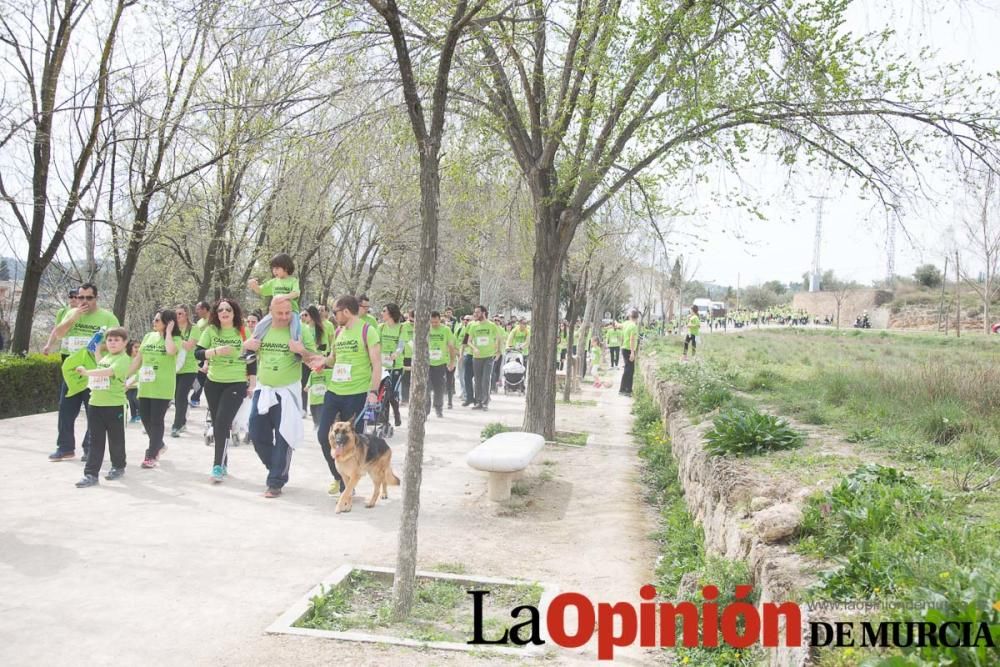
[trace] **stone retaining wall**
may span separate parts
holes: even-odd
[[[812,490],[792,488],[776,480],[767,480],[749,471],[746,464],[731,459],[710,457],[705,453],[702,435],[711,423],[695,425],[682,413],[679,386],[656,378],[656,358],[640,357],[640,369],[646,386],[658,404],[669,436],[688,510],[704,530],[707,551],[732,559],[748,562],[754,588],[760,593],[760,603],[793,601],[804,588],[814,582],[816,566],[783,543],[801,519],[801,505]],[[809,609],[802,604],[803,646],[768,649],[771,667],[801,667],[811,664],[808,643]]]

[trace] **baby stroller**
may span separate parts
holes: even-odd
[[[525,376],[526,370],[524,364],[524,359],[522,354],[515,350],[508,350],[504,356],[501,368],[503,387],[505,395],[512,393],[525,393]]]
[[[401,375],[394,385],[391,374],[384,370],[377,394],[377,400],[373,412],[366,421],[364,430],[368,434],[385,439],[391,438],[394,432],[394,428],[391,417],[391,399],[394,393],[398,396],[399,386],[401,379]]]

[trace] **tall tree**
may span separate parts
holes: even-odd
[[[26,264],[12,341],[12,351],[25,354],[30,344],[31,329],[43,274],[53,259],[71,226],[78,221],[77,210],[98,176],[108,115],[106,106],[112,59],[122,15],[136,0],[114,0],[102,22],[103,28],[95,73],[82,68],[74,71],[74,80],[65,81],[64,66],[72,45],[77,45],[76,33],[85,15],[99,12],[88,0],[49,0],[43,3],[3,2],[0,6],[0,42],[14,52],[8,63],[16,67],[30,105],[23,121],[15,122],[9,133],[0,138],[0,146],[8,160],[21,162],[6,153],[14,138],[22,139],[18,147],[29,151],[30,197],[22,197],[0,176],[0,196],[9,206],[27,244]],[[57,161],[70,164],[59,193],[52,192],[50,175],[54,149],[58,152]],[[68,83],[71,89],[60,97],[61,86]],[[31,200],[30,209],[24,202]]]
[[[787,161],[804,152],[819,155],[861,179],[883,197],[898,187],[892,165],[914,165],[909,158],[925,134],[943,137],[975,159],[997,163],[996,123],[981,111],[991,104],[964,97],[965,83],[950,70],[937,77],[919,74],[913,65],[889,55],[888,33],[855,38],[842,31],[849,2],[829,2],[653,0],[581,0],[558,2],[527,0],[497,22],[475,26],[477,56],[468,58],[461,101],[478,114],[490,117],[484,128],[504,140],[525,178],[533,200],[535,227],[532,352],[537,362],[530,365],[525,429],[551,436],[554,429],[554,362],[560,271],[578,228],[620,190],[653,170],[667,184],[674,175],[714,160],[734,165],[755,138],[761,149]]]
[[[407,618],[412,607],[415,587],[420,485],[422,480],[423,445],[428,404],[429,345],[428,340],[437,264],[440,188],[440,150],[444,133],[450,74],[459,40],[469,25],[486,4],[486,0],[479,0],[471,6],[467,0],[455,1],[441,35],[427,35],[427,41],[440,47],[434,54],[437,62],[430,95],[431,107],[427,118],[412,54],[403,25],[403,14],[394,0],[367,0],[384,21],[390,33],[407,111],[419,155],[421,200],[420,205],[421,224],[419,266],[416,293],[416,315],[410,411],[404,479],[403,504],[393,590],[393,616],[397,619]],[[433,2],[418,8],[430,18],[445,8]]]

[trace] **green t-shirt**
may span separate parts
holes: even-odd
[[[376,327],[380,326],[377,320],[371,313],[367,313],[359,318],[364,322],[366,322],[371,326]]]
[[[602,349],[597,346],[592,347],[590,352],[591,358],[591,366],[593,367],[599,365],[601,360],[602,354]]]
[[[381,339],[377,327],[367,326],[367,350],[363,333],[366,324],[358,319],[352,327],[339,330],[334,344],[335,364],[331,372],[328,390],[337,395],[348,396],[367,393],[371,386],[372,365],[369,354],[369,349],[379,344]]]
[[[163,336],[154,331],[147,334],[143,339],[139,348],[142,355],[142,364],[138,372],[139,386],[137,395],[141,398],[166,399],[173,399],[176,383],[176,356],[168,354]],[[182,339],[178,336],[173,336],[173,341],[179,350],[182,344]]]
[[[260,285],[261,296],[268,297],[272,297],[300,291],[299,286],[298,278],[294,276],[288,276],[284,278],[271,278]],[[291,300],[291,308],[293,312],[299,312],[299,303],[297,298]]]
[[[336,328],[332,321],[325,319],[323,321],[323,328],[325,336],[325,340],[327,344],[334,339],[335,332]]]
[[[699,315],[692,314],[688,319],[687,323],[689,334],[696,336],[699,334],[701,322]]]
[[[488,320],[474,323],[467,328],[466,332],[469,336],[469,343],[472,348],[474,358],[480,359],[497,356],[497,339],[502,336],[502,330],[494,323]]]
[[[428,337],[429,347],[429,366],[440,366],[450,364],[450,359],[449,344],[454,347],[455,343],[454,334],[447,326],[439,325],[440,326],[430,328]]]
[[[379,332],[381,343],[382,365],[384,369],[398,369],[403,367],[403,354],[398,354],[394,362],[390,357],[397,349],[402,330],[402,324],[396,324],[392,325],[384,323],[379,326]]]
[[[630,320],[623,324],[621,329],[622,341],[621,347],[624,349],[633,349],[633,342],[635,346],[634,350],[638,348],[638,330],[636,325]]]
[[[609,347],[621,347],[623,339],[623,330],[620,328],[613,328],[608,330],[607,335],[607,343]]]
[[[523,353],[527,354],[529,350],[530,332],[530,328],[526,326],[523,330],[518,326],[511,330],[507,338],[506,343],[507,347],[518,349],[519,348]]]
[[[303,345],[309,350],[315,352],[327,350],[327,343],[329,338],[324,326],[321,331],[321,335],[317,343],[315,328],[312,324],[308,325],[303,323],[301,328]]]
[[[197,372],[198,368],[198,362],[194,355],[194,348],[185,352],[183,364],[180,369],[177,370],[177,374],[188,374]],[[183,349],[183,343],[188,341],[194,336],[196,343],[203,329],[196,326],[190,326],[187,332],[177,331],[182,343],[177,346]],[[181,354],[180,348],[177,354]]]
[[[413,323],[405,321],[401,323],[400,339],[404,342],[403,356],[408,359],[413,357],[413,349],[414,327]]]
[[[240,358],[243,340],[238,330],[232,327],[226,327],[221,329],[207,324],[197,344],[207,349],[229,345],[232,349],[231,353],[227,355],[212,356],[207,359],[208,369],[208,380],[219,383],[228,383],[245,382],[247,378],[246,361]]]
[[[104,309],[98,309],[95,311],[81,316],[73,325],[62,339],[60,350],[62,354],[70,354],[86,347],[93,336],[101,327],[112,328],[119,326],[119,321],[113,313]],[[64,320],[68,315],[69,309],[62,315]]]
[[[314,371],[310,373],[307,383],[308,404],[311,406],[316,405],[323,405],[328,384],[332,373],[332,369],[326,369],[318,372]]]
[[[113,368],[115,374],[110,377],[90,377],[88,383],[90,390],[90,397],[89,402],[91,406],[106,407],[123,406],[126,402],[125,380],[128,369],[131,363],[131,358],[123,352],[116,354],[107,354],[97,362],[97,369]]]
[[[291,340],[291,332],[289,327],[277,328],[271,327],[262,340],[257,355],[257,379],[260,384],[275,388],[283,387],[301,381],[301,360],[288,348]],[[311,351],[315,351],[315,340],[309,341],[303,335],[303,344]]]

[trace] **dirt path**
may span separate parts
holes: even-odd
[[[507,661],[446,652],[415,651],[307,638],[264,635],[263,629],[326,574],[347,562],[393,566],[400,504],[399,489],[390,489],[390,500],[366,511],[358,502],[350,515],[333,515],[335,499],[325,494],[330,476],[313,439],[294,455],[289,486],[280,500],[262,499],[264,469],[249,447],[232,450],[229,480],[218,487],[208,482],[212,454],[193,434],[170,440],[161,469],[146,471],[138,467],[145,438],[135,425],[128,428],[129,468],[124,480],[81,491],[72,487],[83,468],[79,461],[51,464],[44,459],[54,441],[55,415],[40,415],[1,422],[0,463],[8,473],[0,494],[5,519],[0,526],[0,578],[6,593],[0,604],[0,635],[9,664],[232,664],[327,664],[348,659],[354,665],[466,664]],[[592,432],[588,447],[546,447],[525,476],[532,493],[504,507],[487,501],[485,477],[465,465],[464,456],[488,421],[520,425],[524,398],[496,396],[488,414],[456,408],[428,421],[420,526],[420,568],[460,562],[468,573],[546,581],[601,601],[638,600],[638,588],[649,580],[656,554],[648,538],[655,520],[642,502],[635,445],[628,434],[630,402],[611,390],[586,389],[582,398],[598,400],[597,407],[559,406],[558,428]],[[558,649],[553,658],[558,663],[594,663],[597,647],[590,645],[575,653]],[[400,430],[393,439],[396,472],[401,471],[406,433]],[[616,654],[623,664],[648,662],[637,649]],[[195,425],[205,417],[202,409],[192,411]],[[359,494],[370,490],[366,479]]]

